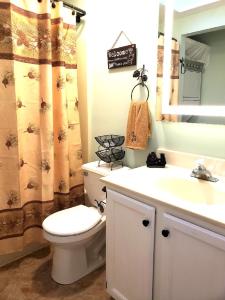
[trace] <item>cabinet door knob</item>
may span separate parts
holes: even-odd
[[[171,232],[167,229],[163,229],[161,233],[162,233],[163,237],[168,237],[170,233]]]
[[[146,219],[142,221],[143,226],[146,227],[150,224],[150,221]]]

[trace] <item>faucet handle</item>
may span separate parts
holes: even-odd
[[[195,162],[197,166],[197,169],[206,169],[205,165],[204,164],[205,160],[202,158],[199,159],[195,161]]]
[[[214,182],[218,181],[218,179],[212,176],[211,172],[208,170],[206,168],[204,164],[204,159],[199,159],[195,161],[197,163],[197,167],[192,170],[191,176],[199,179],[203,179],[209,181]]]

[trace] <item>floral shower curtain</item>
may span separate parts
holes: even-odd
[[[70,11],[63,8],[62,2],[56,2],[56,8],[52,9],[50,1],[24,0],[0,0],[0,254],[21,250],[28,244],[42,242],[42,232],[41,225],[44,218],[55,211],[81,203],[83,199],[83,178],[81,169],[82,157],[77,90],[77,75],[75,37],[75,18]]]
[[[164,45],[164,36],[161,34],[158,39],[158,55],[157,78],[157,98],[156,115],[156,119],[157,121],[161,121],[163,120],[177,122],[178,120],[178,116],[176,115],[169,115],[161,114],[162,97],[163,79],[163,67]],[[173,105],[178,105],[178,97],[179,75],[179,43],[175,40],[173,38],[172,42],[171,57],[171,83],[170,104]]]

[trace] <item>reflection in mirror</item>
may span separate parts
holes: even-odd
[[[162,121],[162,120],[173,121],[175,122],[179,120],[177,115],[162,114],[161,111],[162,102],[163,84],[163,70],[164,48],[164,35],[161,33],[159,33],[158,40],[158,53],[157,76],[157,100],[156,119]],[[179,74],[179,44],[176,39],[172,38],[171,53],[171,59],[170,82],[170,104],[173,105],[178,105],[178,96]]]
[[[162,120],[197,123],[225,124],[225,117],[218,117],[220,113],[225,110],[225,1],[218,1],[217,2],[189,9],[192,1],[188,1],[189,6],[187,10],[181,6],[182,3],[187,6],[187,1],[176,0],[174,2],[173,25],[170,46],[171,64],[170,73],[170,86],[168,90],[169,105],[168,114],[162,114],[161,109],[163,94],[164,81],[163,77],[164,43],[166,36],[164,36],[164,28],[165,18],[164,13],[165,9],[164,5],[160,4],[159,25],[158,52],[157,87],[157,120]],[[196,6],[198,1],[193,1]],[[171,114],[174,110],[175,114]]]

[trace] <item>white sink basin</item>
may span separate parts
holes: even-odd
[[[127,193],[132,197],[140,199],[147,204],[150,202],[154,207],[154,202],[160,202],[164,211],[164,205],[186,211],[196,216],[221,224],[225,227],[225,159],[213,159],[206,157],[206,167],[212,172],[212,176],[219,178],[219,182],[211,182],[191,177],[191,171],[195,165],[195,161],[199,158],[197,155],[191,155],[187,154],[185,157],[183,153],[173,153],[173,151],[166,151],[167,160],[168,162],[165,168],[149,168],[144,166],[129,170],[125,173],[118,176],[111,175],[105,177],[101,180],[111,188],[118,190],[122,193]]]
[[[178,198],[181,200],[187,201],[192,203],[212,205],[225,204],[225,187],[222,183],[218,182],[216,183],[202,180],[190,177],[181,178],[173,176],[167,177],[161,177],[157,178],[154,182],[154,187],[159,189],[163,194],[167,194],[169,198],[173,197]]]

